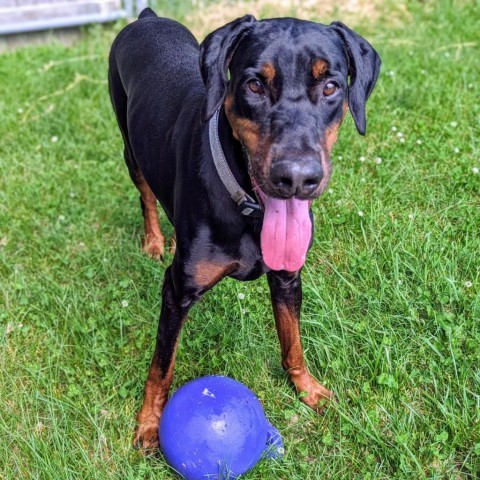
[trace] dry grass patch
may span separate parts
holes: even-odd
[[[208,33],[230,21],[246,14],[252,14],[257,18],[283,17],[290,16],[302,19],[313,20],[328,23],[332,20],[339,19],[347,23],[356,24],[367,21],[372,22],[376,21],[387,13],[390,20],[396,22],[399,17],[403,17],[406,11],[403,2],[398,2],[393,6],[384,0],[338,0],[334,2],[319,2],[315,0],[300,1],[296,0],[256,0],[250,1],[246,0],[234,1],[224,0],[206,5],[201,1],[195,0],[193,11],[185,16],[185,22],[196,36],[200,39],[204,38]]]

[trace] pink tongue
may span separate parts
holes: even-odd
[[[306,260],[306,256],[312,233],[312,226],[309,214],[309,201],[296,199],[282,200],[272,198],[265,195],[263,198],[265,210],[261,236],[261,246],[264,262],[272,270],[296,271],[301,268]]]

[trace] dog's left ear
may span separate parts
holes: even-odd
[[[227,89],[227,73],[230,62],[237,47],[242,38],[251,30],[256,19],[252,15],[247,15],[231,22],[209,34],[200,45],[200,66],[201,72],[206,89],[206,97],[203,109],[202,116],[204,122],[208,121],[223,102],[225,98]]]
[[[369,43],[362,37],[340,22],[333,22],[330,26],[341,39],[347,56],[348,64],[348,73],[350,77],[350,82],[348,92],[348,97],[349,107],[357,128],[360,134],[364,136],[366,129],[366,120],[365,105],[375,85],[379,74],[381,62],[380,58],[377,53]]]

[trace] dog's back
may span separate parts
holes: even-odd
[[[161,97],[174,98],[180,98],[190,89],[201,81],[198,59],[199,46],[197,41],[189,31],[182,25],[172,20],[158,17],[148,8],[140,16],[138,20],[127,26],[120,32],[112,46],[110,58],[110,67],[112,71],[118,70],[124,88],[129,97],[135,94],[136,89],[141,89],[145,98],[145,88],[151,88],[152,84],[157,89],[155,93],[164,93]]]
[[[176,140],[178,136],[177,132],[185,130],[185,119],[196,118],[192,110],[200,110],[204,94],[204,87],[199,66],[199,45],[193,35],[182,25],[172,20],[158,17],[151,9],[145,9],[137,21],[127,26],[120,32],[112,46],[109,63],[109,81],[111,98],[124,139],[129,162],[135,162],[135,157],[142,158],[142,169],[145,177],[157,196],[170,197],[168,189],[174,182],[175,166],[175,151],[178,147]],[[152,152],[156,152],[155,157],[149,158]]]

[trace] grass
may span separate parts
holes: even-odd
[[[225,374],[239,379],[258,394],[270,419],[283,434],[287,453],[282,462],[261,462],[244,479],[474,479],[480,474],[480,237],[480,179],[478,55],[478,4],[473,1],[425,1],[384,6],[376,22],[349,23],[373,42],[383,59],[383,72],[369,104],[368,135],[361,139],[348,117],[334,151],[335,170],[330,189],[315,205],[316,237],[304,274],[303,340],[310,370],[337,393],[338,401],[321,418],[302,406],[279,365],[279,355],[265,279],[249,284],[226,280],[192,310],[180,346],[174,386],[206,374]],[[140,254],[141,217],[137,197],[122,161],[122,146],[109,102],[105,77],[108,48],[120,26],[86,28],[84,38],[69,49],[59,44],[25,48],[0,56],[0,355],[0,479],[167,479],[175,477],[161,458],[145,458],[131,448],[134,423],[153,346],[159,307],[159,290],[166,263],[159,265]],[[396,11],[395,22],[389,22],[389,7]]]

